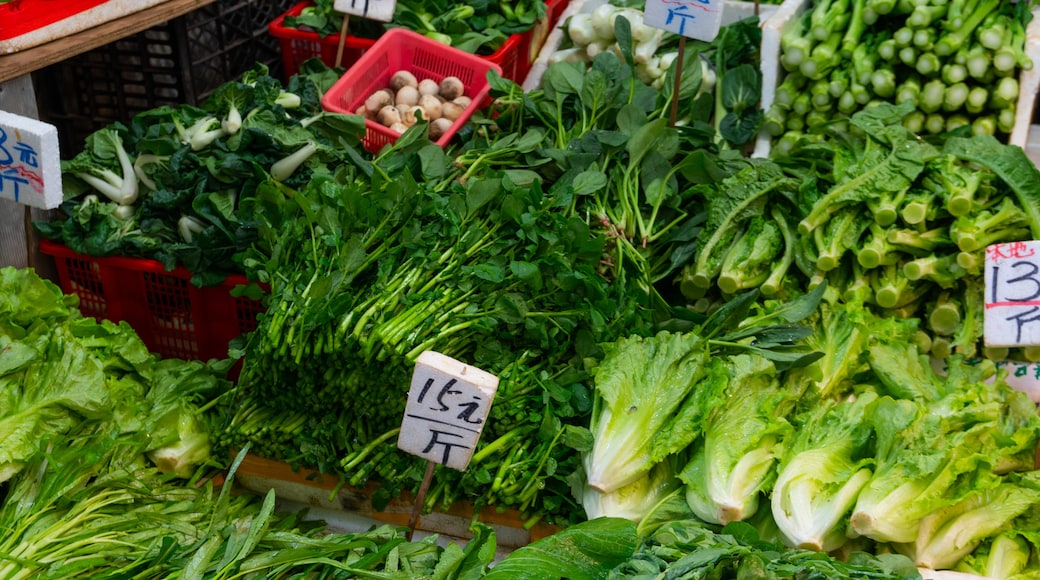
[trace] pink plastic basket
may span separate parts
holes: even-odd
[[[439,82],[447,76],[458,77],[464,86],[464,94],[472,99],[472,103],[442,136],[435,142],[443,148],[477,110],[485,104],[490,88],[487,79],[487,71],[494,70],[501,75],[501,67],[482,58],[448,46],[406,29],[393,29],[386,32],[323,96],[322,105],[327,111],[354,114],[372,92],[388,86],[390,78],[399,70],[407,70],[419,79],[430,78]],[[363,140],[365,148],[376,153],[384,146],[395,142],[400,134],[371,120],[366,120],[366,135]]]

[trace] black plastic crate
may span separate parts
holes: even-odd
[[[70,158],[82,149],[85,138],[93,132],[115,121],[128,122],[135,114],[162,105],[199,104],[222,83],[236,78],[259,62],[266,64],[277,78],[281,76],[280,45],[267,32],[268,23],[289,8],[294,1],[237,0],[215,2],[147,30],[73,57],[33,73],[41,120],[57,126],[62,158]]]

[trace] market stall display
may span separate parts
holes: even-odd
[[[1004,362],[1040,360],[1035,347],[988,349],[982,339],[984,258],[987,246],[1040,236],[1040,172],[1020,147],[964,124],[930,132],[906,121],[920,105],[896,98],[845,111],[818,108],[833,116],[759,157],[751,153],[769,114],[763,106],[763,24],[754,17],[727,22],[713,41],[686,40],[681,61],[675,36],[644,29],[638,6],[604,5],[557,23],[564,36],[534,87],[482,68],[483,92],[463,89],[478,104],[447,141],[434,141],[425,114],[383,144],[365,137],[366,114],[389,104],[366,101],[384,85],[419,90],[426,71],[374,62],[382,51],[370,50],[344,74],[312,60],[283,84],[262,67],[223,85],[202,106],[160,107],[94,133],[64,168],[70,185],[65,217],[38,229],[103,265],[103,254],[157,257],[165,268],[186,267],[196,284],[219,282],[232,273],[248,280],[233,292],[262,300],[255,327],[226,342],[228,361],[188,362],[140,354],[148,364],[212,372],[185,400],[192,422],[177,421],[177,439],[202,430],[212,451],[178,472],[198,479],[223,474],[206,489],[217,513],[236,511],[225,535],[183,520],[194,542],[166,542],[163,562],[143,547],[126,566],[163,566],[231,577],[277,561],[285,572],[303,564],[318,574],[391,573],[500,578],[535,570],[547,577],[724,577],[933,578],[947,572],[1005,578],[1035,575],[1040,546],[1039,418],[1034,400],[1005,381]],[[416,495],[425,462],[395,447],[412,366],[428,349],[462,360],[499,377],[498,394],[466,471],[438,467],[419,508],[473,522],[466,546],[403,539],[401,528],[378,528],[369,536],[312,535],[299,516],[276,516],[275,494],[324,494],[333,505],[354,497],[368,514],[392,513]],[[55,364],[33,338],[61,332],[62,324],[31,324],[20,300],[0,316],[0,344],[43,366]],[[79,441],[102,404],[33,395],[63,418],[40,427],[55,440]],[[100,336],[131,329],[80,316],[75,297],[33,282],[90,350]],[[46,473],[31,445],[12,461],[12,483],[0,485],[0,516],[26,483],[23,463]],[[897,6],[891,12],[939,26],[952,8]],[[809,5],[805,23],[819,10],[825,25],[857,17],[832,0]],[[141,382],[119,365],[83,375],[110,386]],[[29,375],[0,361],[0,375],[21,390]],[[226,494],[237,478],[248,493],[231,511]],[[372,553],[347,557],[337,541],[372,545]],[[300,470],[292,486],[265,490],[285,470]],[[1028,11],[995,2],[990,12],[1027,19]],[[344,85],[355,91],[339,110],[327,110]],[[289,538],[313,551],[274,553]],[[129,397],[107,412],[119,427]],[[171,421],[145,422],[129,431],[169,428]],[[236,360],[242,369],[233,382],[222,376]],[[1029,63],[1017,58],[1006,79]],[[438,86],[450,74],[433,66]],[[377,69],[378,82],[355,82]],[[1026,41],[1011,31],[1012,51]],[[814,97],[806,84],[796,98]]]
[[[519,81],[524,79],[547,34],[547,28],[557,21],[568,3],[564,0],[521,0],[517,2],[418,2],[407,0],[396,3],[394,19],[385,24],[370,20],[356,18],[348,22],[347,34],[343,35],[343,16],[333,9],[333,2],[305,0],[295,5],[270,23],[269,33],[280,42],[286,74],[293,75],[308,58],[318,58],[330,66],[340,65],[349,68],[387,30],[397,27],[405,28],[466,52],[479,55],[500,67],[504,77]]]

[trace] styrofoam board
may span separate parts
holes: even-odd
[[[522,86],[525,92],[539,88],[543,74],[548,66],[548,60],[560,47],[565,37],[565,32],[560,26],[571,16],[578,13],[590,13],[608,0],[572,0],[569,4],[547,37]],[[735,0],[725,0],[721,22],[724,26],[754,15],[755,6],[754,2]],[[776,4],[759,4],[759,15],[763,22],[779,9]]]
[[[797,23],[797,17],[807,9],[810,0],[785,0],[778,10],[763,23],[762,46],[761,50],[762,94],[760,105],[763,111],[769,110],[780,82],[782,68],[779,63],[780,57],[780,40],[784,33]],[[1040,7],[1033,7],[1034,17],[1028,25],[1025,52],[1037,64],[1030,70],[1020,72],[1018,101],[1016,107],[1016,119],[1012,132],[1009,137],[1009,143],[1025,148],[1028,141],[1036,93],[1040,85],[1040,11]],[[772,137],[763,131],[757,137],[752,157],[768,157],[770,152]]]
[[[162,3],[168,0],[108,0],[99,5],[51,24],[15,37],[0,41],[0,54],[9,54],[24,50],[89,29],[109,21],[143,10]]]

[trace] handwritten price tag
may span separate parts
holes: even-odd
[[[645,4],[644,17],[644,24],[698,40],[711,41],[717,36],[721,26],[723,0],[647,0]]]
[[[1008,347],[1032,345],[1040,345],[1040,241],[1030,241],[990,245],[986,248],[984,338],[986,346]]]
[[[386,22],[390,22],[393,18],[395,10],[396,0],[335,0],[333,6],[335,10],[347,14]]]
[[[52,125],[33,119],[0,111],[0,197],[38,208],[51,209],[58,207],[63,199],[57,129]]]
[[[404,416],[397,445],[404,451],[457,470],[463,470],[468,465],[483,428],[499,383],[498,377],[434,351],[426,351],[419,356],[414,369]]]

